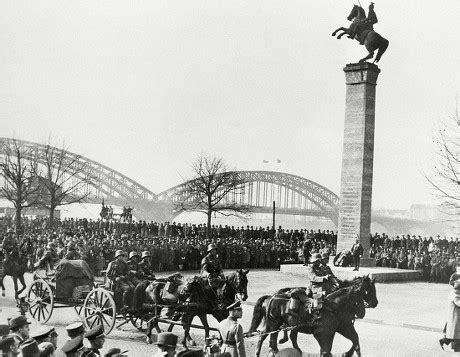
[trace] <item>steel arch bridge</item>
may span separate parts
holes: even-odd
[[[227,202],[235,202],[243,205],[247,205],[251,206],[251,212],[258,213],[272,213],[272,202],[275,201],[276,208],[276,212],[282,214],[296,215],[319,216],[328,217],[336,224],[338,220],[338,210],[339,198],[335,193],[323,186],[311,180],[298,176],[290,174],[272,171],[237,171],[238,176],[244,183],[239,195],[234,194],[233,197],[226,197]],[[191,181],[188,181],[171,188],[158,194],[158,200],[176,202],[184,199],[180,195]]]
[[[243,194],[234,197],[226,197],[227,201],[236,201],[242,204],[251,206],[251,211],[255,213],[271,213],[273,201],[276,201],[276,213],[281,214],[328,217],[337,225],[339,198],[334,192],[315,182],[302,177],[285,173],[270,171],[236,171],[244,183],[242,190]],[[100,203],[103,198],[107,204],[118,205],[129,205],[135,207],[135,212],[139,219],[145,219],[170,220],[178,214],[173,211],[174,202],[180,199],[178,195],[187,184],[187,182],[182,183],[158,194],[154,193],[147,188],[119,172],[97,162],[80,155],[65,150],[65,156],[74,164],[72,168],[78,175],[74,178],[78,180],[79,173],[92,176],[92,181],[85,186],[84,193],[88,195],[86,201],[92,203]],[[33,152],[34,158],[40,163],[46,149],[46,145],[16,139],[0,138],[0,155],[4,155],[4,147],[14,141],[19,145]]]

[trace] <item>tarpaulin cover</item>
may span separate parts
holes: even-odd
[[[70,260],[62,259],[56,268],[56,297],[60,298],[65,297],[72,297],[73,289],[78,286],[87,285],[92,286],[94,276],[89,266],[85,261],[81,260]]]

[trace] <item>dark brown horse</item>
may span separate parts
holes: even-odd
[[[389,44],[389,41],[373,30],[373,24],[378,21],[372,9],[372,15],[367,18],[364,9],[360,6],[354,5],[347,19],[352,22],[349,28],[341,27],[336,30],[331,34],[334,36],[340,31],[344,31],[336,37],[339,39],[345,34],[350,38],[358,40],[360,44],[364,45],[368,51],[368,55],[360,60],[359,62],[363,62],[369,59],[373,58],[375,50],[378,51],[373,63],[378,63]],[[371,10],[368,14],[371,15]]]
[[[0,259],[1,263],[0,286],[2,290],[2,296],[5,297],[5,290],[3,282],[5,276],[11,276],[13,280],[16,300],[20,294],[26,289],[26,285],[24,279],[24,275],[27,269],[27,260],[17,247],[9,251],[4,253],[4,259]],[[22,287],[20,290],[18,287],[18,279],[21,283]]]
[[[289,296],[285,294],[266,295],[258,299],[255,307],[249,332],[255,332],[259,325],[262,324],[261,333],[270,333],[270,353],[274,354],[278,351],[277,342],[278,331],[284,326],[290,326],[292,329],[290,337],[294,348],[301,350],[297,344],[297,332],[312,334],[319,343],[321,356],[330,356],[335,332],[339,333],[352,341],[352,348],[343,355],[350,356],[356,351],[360,355],[359,339],[353,324],[355,319],[365,317],[365,307],[376,307],[378,303],[374,283],[367,275],[349,282],[345,282],[343,287],[325,297],[322,309],[313,322],[310,314],[305,310],[301,310],[297,318],[288,313]],[[261,346],[268,334],[262,334],[259,338],[255,356],[260,356]],[[287,336],[283,339],[287,341]]]
[[[179,318],[184,330],[184,335],[182,341],[184,348],[188,344],[195,345],[195,341],[190,337],[190,328],[194,317],[198,316],[205,331],[205,338],[209,337],[209,325],[207,321],[207,314],[212,315],[218,322],[228,317],[228,311],[226,308],[238,299],[245,301],[248,297],[247,292],[248,281],[247,276],[249,270],[243,271],[241,269],[225,276],[225,284],[221,301],[220,302],[215,290],[210,285],[207,279],[199,277],[192,278],[186,286],[178,303],[172,306],[174,313],[172,320],[176,322]],[[161,299],[161,294],[159,290],[164,287],[159,286],[153,290],[147,289],[147,293],[151,302],[160,306],[166,304]],[[158,319],[154,318],[147,331],[147,337],[151,334],[152,326],[159,332]],[[174,326],[172,323],[168,329],[171,331]],[[157,310],[157,317],[159,313]]]

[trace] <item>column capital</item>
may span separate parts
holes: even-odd
[[[345,73],[346,80],[346,84],[349,85],[363,84],[364,83],[376,85],[377,80],[380,70],[377,65],[370,63],[364,62],[362,63],[355,63],[347,64],[343,69]]]

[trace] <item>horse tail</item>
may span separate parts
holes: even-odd
[[[389,43],[390,42],[386,39],[382,37],[381,36],[382,41],[382,45],[380,46],[379,46],[377,54],[375,61],[376,63],[379,62],[379,61],[381,57],[385,52],[388,47]]]
[[[252,319],[251,324],[249,331],[249,332],[253,332],[257,330],[257,328],[261,323],[265,317],[265,312],[263,306],[264,301],[271,296],[269,295],[264,295],[258,299],[254,307]]]

